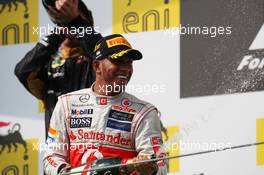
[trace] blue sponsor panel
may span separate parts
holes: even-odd
[[[121,122],[109,119],[108,119],[107,123],[107,127],[114,129],[120,130],[122,131],[126,131],[130,132],[131,128],[131,123],[129,123]]]
[[[111,118],[122,121],[129,121],[131,122],[133,120],[134,114],[128,113],[123,112],[115,110],[110,110],[109,117],[110,118]]]

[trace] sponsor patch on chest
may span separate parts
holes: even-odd
[[[93,114],[93,108],[82,108],[84,109],[80,108],[82,109],[72,109],[71,111],[71,115],[74,116],[76,116],[89,115]]]
[[[123,112],[111,109],[109,113],[109,118],[111,118],[117,120],[123,121],[127,121],[131,122],[133,120],[134,114]]]
[[[107,123],[107,127],[110,128],[119,130],[124,131],[130,132],[131,130],[131,123],[122,122],[110,119],[108,119]]]
[[[81,118],[70,118],[70,128],[80,128],[87,127],[91,127],[92,122],[92,118],[90,117],[83,117]]]

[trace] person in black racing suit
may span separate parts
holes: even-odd
[[[18,62],[15,68],[15,74],[19,80],[29,92],[44,103],[45,109],[45,122],[46,138],[49,125],[51,116],[57,101],[57,97],[63,94],[85,88],[90,87],[94,80],[94,74],[91,65],[91,58],[89,55],[93,50],[96,43],[102,36],[93,29],[92,34],[85,35],[84,37],[69,35],[56,34],[56,32],[47,36],[42,40],[36,44],[34,48],[27,53],[22,60]],[[73,1],[67,1],[56,8],[60,18],[70,19],[67,24],[68,27],[88,27],[93,28],[93,19],[91,11],[87,9],[87,8],[82,1],[74,5]],[[70,7],[71,13],[67,12],[70,10],[64,8],[64,6]],[[77,13],[74,13],[74,8],[77,9]],[[69,15],[71,16],[65,16],[65,14]]]

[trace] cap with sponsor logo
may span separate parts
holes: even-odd
[[[133,60],[138,60],[142,59],[142,55],[141,52],[135,49],[133,49],[131,45],[122,35],[118,34],[115,34],[111,35],[104,37],[100,40],[97,43],[94,50],[93,57],[96,60],[100,60],[106,58],[110,58],[113,60],[117,60],[121,58],[125,57],[129,58]]]

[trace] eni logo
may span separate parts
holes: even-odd
[[[34,42],[38,41],[38,36],[37,34],[33,35],[33,28],[38,26],[38,1],[34,0],[0,0],[0,22],[1,20],[0,27],[0,45],[20,44],[25,43]]]
[[[6,130],[6,133],[4,134],[1,133],[0,138],[0,157],[1,161],[0,166],[0,174],[3,175],[26,175],[37,174],[38,172],[38,150],[34,147],[39,144],[38,143],[38,139],[24,139],[23,132],[21,132],[23,129],[20,124],[16,123],[15,123],[12,127],[10,122],[1,122],[0,120],[0,125],[1,129]]]
[[[167,4],[169,3],[169,0],[164,0],[164,3]],[[128,3],[128,5],[131,5],[132,1],[133,0],[129,0]]]
[[[24,141],[20,132],[21,127],[20,124],[16,123],[17,124],[14,124],[11,130],[8,130],[8,135],[0,135],[0,140],[1,138],[0,144],[2,147],[0,151],[0,156],[3,151],[4,151],[6,147],[8,148],[8,152],[9,154],[12,150],[12,145],[14,148],[14,152],[16,152],[18,147],[17,144],[21,144],[23,146],[24,150],[24,160],[27,160],[28,158],[27,151],[28,153],[27,145],[25,141]]]
[[[128,33],[143,32],[161,30],[169,28],[178,27],[180,22],[180,0],[152,0],[151,3],[145,1],[141,1],[129,0],[127,1],[113,0],[113,33]]]
[[[8,12],[10,12],[13,4],[14,7],[16,8],[14,10],[16,11],[18,7],[18,4],[16,3],[23,3],[23,4],[25,8],[25,12],[26,12],[28,11],[27,2],[26,0],[0,0],[0,5],[1,3],[2,7],[0,11],[1,14],[5,9],[7,6],[8,8]]]

